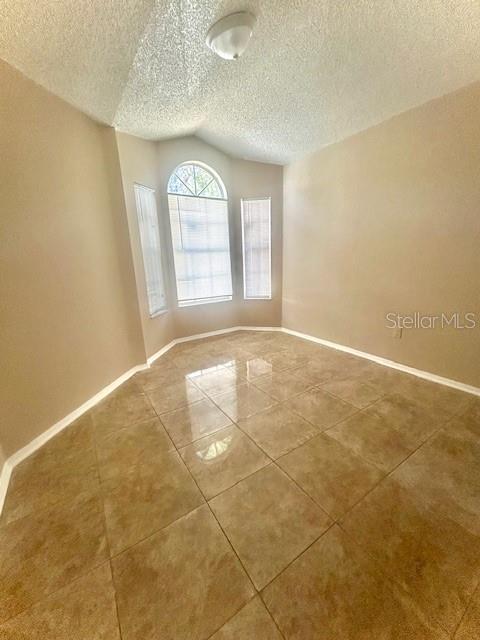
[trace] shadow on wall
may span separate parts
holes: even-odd
[[[395,339],[385,320],[388,313],[411,314],[418,312],[431,315],[478,312],[480,260],[480,182],[477,175],[480,162],[480,82],[435,100],[307,157],[285,168],[283,321],[285,327],[358,349],[480,388],[480,316],[474,330],[447,328],[405,330],[401,339]]]

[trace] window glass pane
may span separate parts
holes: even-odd
[[[245,299],[253,298],[267,299],[271,298],[271,202],[269,197],[260,199],[242,199],[242,230],[243,254],[244,295]]]
[[[174,193],[186,195],[192,195],[191,191],[180,179],[176,174],[172,174],[172,175],[169,181],[168,187],[168,191]]]
[[[223,196],[219,184],[214,180],[209,183],[201,193],[201,196],[205,197],[216,198],[222,198]]]
[[[186,197],[169,194],[168,196],[178,300],[180,305],[231,299],[232,289],[228,219],[228,206],[226,200],[216,200],[200,197]]]
[[[221,198],[226,199],[226,195],[225,190],[219,179],[207,168],[197,163],[185,163],[177,168],[170,178],[168,185],[168,193],[184,195],[200,196],[210,198]]]
[[[200,195],[205,188],[214,180],[213,176],[203,168],[200,166],[194,166],[195,180],[195,195]]]
[[[149,310],[151,316],[166,308],[166,302],[161,257],[160,240],[155,195],[154,190],[135,184],[134,187],[140,236],[142,250]]]
[[[182,165],[178,167],[175,173],[178,179],[188,188],[191,195],[195,195],[196,193],[194,167],[193,165]]]

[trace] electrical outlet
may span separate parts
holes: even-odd
[[[402,338],[402,328],[394,328],[392,331],[392,337],[398,339]]]

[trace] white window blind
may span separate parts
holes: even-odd
[[[242,230],[243,256],[244,299],[271,299],[271,198],[260,198],[258,199],[242,199],[241,204]]]
[[[161,254],[160,240],[157,211],[154,190],[135,183],[134,187],[136,204],[146,283],[150,317],[166,309],[166,303]]]
[[[180,306],[232,299],[232,285],[227,200],[169,194],[168,198],[170,217],[178,300]]]

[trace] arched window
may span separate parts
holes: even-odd
[[[178,302],[179,306],[232,300],[232,288],[227,195],[225,187],[220,177],[210,167],[198,162],[187,162],[178,166],[171,175],[168,184],[168,198]]]
[[[169,180],[168,187],[168,193],[172,194],[219,199],[227,199],[226,189],[218,175],[210,168],[198,162],[190,162],[179,165],[172,174]]]

